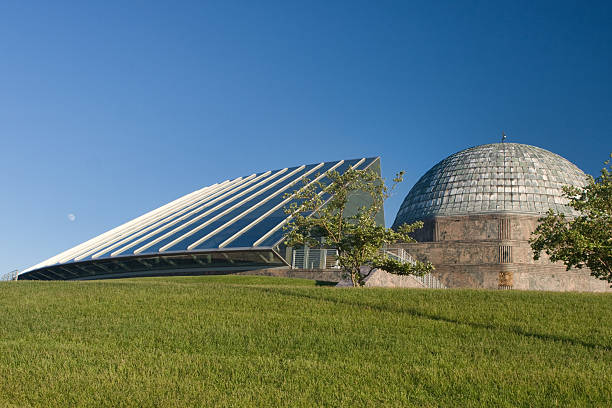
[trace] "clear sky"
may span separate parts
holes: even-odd
[[[3,193],[0,202],[0,273],[29,266],[196,189],[229,178],[306,163],[381,155],[384,176],[389,179],[399,170],[407,171],[406,181],[386,205],[387,224],[391,224],[404,196],[423,172],[448,155],[471,146],[499,141],[502,130],[508,134],[508,141],[536,145],[562,155],[590,174],[596,174],[612,150],[612,2],[466,1],[379,1],[233,2],[175,1],[33,2],[0,0],[0,179]]]

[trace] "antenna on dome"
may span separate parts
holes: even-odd
[[[505,133],[505,132],[502,131],[502,137],[501,142],[504,143],[505,143],[505,141],[507,137]]]

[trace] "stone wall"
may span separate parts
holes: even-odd
[[[235,274],[240,275],[268,276],[277,277],[299,278],[315,280],[327,282],[338,282],[342,280],[342,272],[338,269],[292,269],[288,267],[281,267],[277,268],[272,268],[239,272]]]
[[[433,275],[449,288],[469,288],[574,291],[612,292],[608,283],[591,276],[588,269],[567,271],[562,263],[551,263],[544,253],[539,261],[533,261],[533,254],[528,241],[537,224],[538,216],[512,214],[485,214],[455,217],[442,217],[426,220],[424,228],[414,236],[422,242],[399,245],[417,259],[432,262],[436,268]],[[244,274],[301,278],[338,283],[342,279],[339,269],[308,269],[273,268],[256,271],[240,272]]]
[[[612,291],[607,282],[591,277],[589,269],[567,271],[562,263],[551,263],[544,253],[539,261],[533,261],[533,254],[528,241],[538,222],[538,216],[511,214],[485,214],[453,217],[438,217],[426,220],[424,228],[414,234],[419,243],[401,244],[416,259],[432,262],[436,268],[434,275],[448,287],[479,288],[495,289],[500,288],[532,290],[570,291]]]

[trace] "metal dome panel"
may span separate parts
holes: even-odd
[[[473,147],[451,155],[437,164],[421,177],[407,195],[395,219],[394,228],[399,225],[437,216],[446,216],[506,212],[526,214],[541,214],[550,209],[569,214],[575,214],[562,195],[562,186],[567,185],[581,187],[586,184],[586,175],[576,166],[562,157],[549,151],[533,146],[515,143],[496,143]]]

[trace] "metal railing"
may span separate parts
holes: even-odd
[[[291,267],[295,269],[339,269],[338,258],[338,253],[337,249],[314,248],[304,247],[300,248],[294,248],[292,252]],[[416,261],[404,248],[384,248],[380,251],[385,255],[401,262],[406,262],[414,265]],[[421,276],[411,275],[426,288],[445,289],[448,288],[443,284],[434,276],[430,273]]]
[[[416,262],[413,257],[402,248],[383,248],[382,250],[383,254],[402,262],[410,263],[414,265]],[[430,273],[429,273],[422,276],[412,275],[412,277],[428,288],[437,289],[444,289],[448,288],[434,276]]]
[[[18,270],[13,270],[13,271],[5,273],[0,275],[0,281],[16,281],[18,276],[19,272]]]
[[[414,265],[415,261],[413,257],[403,248],[387,248],[385,246],[382,250],[382,253],[389,256],[402,262],[406,262]]]
[[[338,269],[339,267],[337,260],[338,256],[338,252],[337,249],[314,248],[305,247],[293,249],[291,265],[293,269]]]

